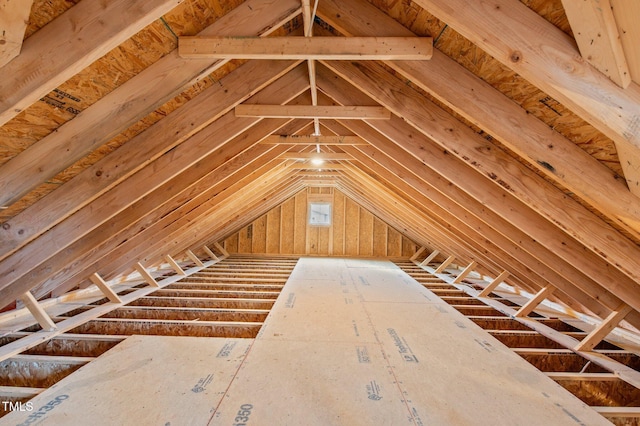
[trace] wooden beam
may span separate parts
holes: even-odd
[[[20,54],[27,25],[33,1],[34,0],[5,0],[0,5],[0,68]]]
[[[154,279],[150,272],[139,262],[137,262],[134,266],[135,268],[149,285],[153,287],[159,287],[159,286],[158,282]]]
[[[569,372],[545,372],[546,376],[556,381],[617,381],[622,380],[616,374],[610,373],[591,373]]]
[[[195,266],[200,266],[200,267],[204,266],[204,263],[190,250],[186,250],[185,252],[190,259],[197,265]]]
[[[461,283],[464,278],[470,274],[477,265],[476,261],[472,261],[461,273],[457,275],[455,279],[453,281],[454,284]]]
[[[445,269],[456,259],[456,255],[452,255],[448,257],[434,270],[436,274],[444,273]]]
[[[26,308],[30,311],[33,316],[40,325],[43,330],[48,331],[54,330],[58,327],[40,305],[36,299],[30,291],[26,291],[20,298],[20,299],[24,304]]]
[[[209,255],[211,260],[218,261],[219,259],[215,253],[206,245],[203,245],[202,249]]]
[[[122,301],[118,294],[114,292],[111,288],[98,273],[94,273],[94,274],[90,276],[90,279],[102,292],[112,303],[122,303]]]
[[[640,85],[634,84],[622,89],[577,55],[574,39],[518,0],[497,0],[490,3],[476,2],[469,3],[465,0],[416,0],[416,4],[427,10],[487,53],[560,102],[613,140],[619,153],[624,153],[620,158],[629,189],[633,194],[640,195],[640,117],[637,112],[640,101]]]
[[[226,257],[230,256],[229,255],[229,252],[225,249],[224,248],[220,243],[216,241],[216,242],[213,243],[214,247],[215,247]]]
[[[186,273],[176,261],[168,254],[167,253],[164,257],[164,258],[169,264],[172,269],[179,275],[181,275],[186,276],[187,274]]]
[[[261,141],[264,144],[275,144],[298,145],[347,145],[354,146],[368,144],[357,136],[336,136],[332,135],[328,136],[320,135],[321,136],[313,135],[271,135]]]
[[[16,156],[0,168],[0,206],[5,206],[17,200],[43,182],[69,167],[131,126],[212,72],[224,65],[227,61],[187,60],[172,54],[163,57],[84,110],[74,118]],[[199,34],[237,36],[248,35],[268,35],[300,13],[300,0],[283,0],[266,2],[262,0],[247,0],[205,29]],[[87,2],[70,10],[79,13],[73,22],[80,23],[85,19],[83,11],[87,7],[93,8],[101,7],[103,3]],[[48,54],[64,57],[67,53],[65,48],[50,50],[49,43],[36,43]],[[100,12],[94,21],[109,23],[108,28],[112,28],[113,21],[121,21],[123,15],[118,14],[110,19]],[[16,87],[22,86],[13,82],[11,78],[2,78],[0,84],[6,83],[9,96],[16,93]],[[144,1],[129,2],[125,0],[108,3],[108,7],[120,6],[133,7],[138,3],[145,4]],[[51,33],[43,38],[58,38],[53,22],[36,34],[45,34],[51,27]],[[62,197],[66,200],[83,200],[88,197]],[[48,72],[38,74],[46,78],[55,75]],[[87,45],[93,45],[92,38],[85,38]],[[32,73],[12,73],[15,77]],[[0,89],[0,98],[5,99],[4,91]],[[68,27],[75,28],[76,24],[67,22]],[[50,69],[45,65],[33,69]],[[24,96],[19,96],[13,103],[19,102]],[[61,34],[60,39],[66,42],[67,38]],[[102,173],[103,180],[110,173]],[[28,168],[32,171],[27,174],[23,172]],[[120,105],[115,111],[113,105]]]
[[[311,169],[332,170],[344,170],[345,168],[344,164],[334,163],[325,163],[319,166],[318,165],[314,165],[310,163],[298,163],[288,166],[293,170],[307,170]]]
[[[179,55],[184,58],[239,59],[250,59],[329,60],[427,60],[431,58],[433,51],[433,41],[431,37],[298,37],[294,36],[262,38],[250,37],[210,37],[195,36],[191,37],[180,37],[178,49]]]
[[[415,260],[427,249],[426,246],[421,246],[410,258],[411,262]]]
[[[519,309],[515,315],[517,317],[526,317],[545,299],[555,290],[555,286],[547,285],[537,293]]]
[[[117,0],[104,3],[89,2],[74,6],[23,42],[21,54],[3,68],[3,77],[0,81],[0,125],[4,124],[16,115],[142,29],[182,2],[183,0]],[[32,3],[29,1],[13,0],[9,3]],[[47,69],[46,73],[33,73],[39,69]]]
[[[593,330],[581,341],[575,346],[575,351],[590,351],[608,335],[632,310],[632,308],[624,303],[617,308],[617,309],[613,311]]]
[[[279,158],[289,160],[312,160],[316,159],[326,161],[346,161],[354,159],[351,155],[342,153],[325,153],[323,152],[319,153],[313,152],[305,153],[287,152],[280,155]],[[323,165],[317,165],[314,167],[320,167],[324,168]]]
[[[419,266],[425,266],[429,264],[440,252],[437,250],[435,250],[429,254],[422,262],[420,262]]]
[[[390,118],[390,112],[383,107],[369,106],[324,106],[302,105],[291,106],[289,105],[268,105],[242,104],[235,107],[235,111],[236,117],[286,118],[317,118],[344,119],[365,119],[370,120]]]
[[[634,419],[640,417],[640,407],[636,406],[614,407],[616,406],[591,406],[597,413],[608,418],[629,418],[629,421],[634,421]]]
[[[504,270],[487,285],[478,295],[478,297],[488,297],[490,293],[494,291],[510,274],[508,271]]]
[[[563,7],[582,56],[585,60],[608,77],[619,86],[626,88],[631,82],[631,77],[615,19],[613,14],[611,5],[609,0],[562,0]]]
[[[640,52],[637,46],[640,45],[640,26],[637,25],[637,17],[640,16],[640,3],[633,0],[610,0],[613,10],[614,17],[618,28],[618,32],[621,38],[621,42],[630,71],[632,79],[637,85],[640,81]]]

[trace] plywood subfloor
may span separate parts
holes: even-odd
[[[251,344],[254,339],[239,339],[149,336],[132,336],[90,363],[31,400],[33,411],[15,411],[0,419],[2,425],[32,424],[45,425],[102,425],[106,426],[121,425],[206,425],[209,421]]]
[[[296,267],[213,418],[212,424],[223,425],[238,423],[292,425],[485,425],[489,424],[544,425],[609,424],[606,420],[423,287],[390,262],[333,259],[302,258]]]
[[[256,339],[235,339],[133,336],[32,400],[34,412],[13,413],[0,419],[0,424],[19,424],[40,411],[42,425],[114,424],[157,425],[445,425],[606,425],[606,420],[389,262],[351,259],[304,258],[299,261]]]

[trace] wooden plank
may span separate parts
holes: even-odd
[[[372,256],[373,228],[374,223],[373,219],[373,215],[368,211],[363,208],[360,208],[359,219],[358,248],[358,256]]]
[[[369,120],[390,119],[390,112],[383,107],[369,106],[328,106],[298,105],[294,106],[288,105],[270,105],[243,104],[235,106],[235,113],[237,117],[287,118],[318,118],[341,119],[365,119]]]
[[[421,246],[410,258],[411,261],[413,261],[417,259],[427,248],[425,246]]]
[[[551,96],[559,101],[613,140],[618,152],[623,152],[621,163],[630,191],[636,195],[640,194],[640,119],[637,106],[640,102],[640,85],[631,85],[626,89],[622,89],[577,55],[574,40],[534,11],[516,0],[501,0],[491,3],[475,3],[471,5],[464,0],[417,0],[417,4],[424,8],[493,57]]]
[[[40,325],[43,330],[49,331],[57,329],[56,325],[38,302],[29,290],[22,295],[20,299],[31,313],[36,320]]]
[[[510,274],[509,272],[505,270],[496,277],[478,294],[478,297],[488,297],[490,293],[494,291]]]
[[[593,406],[592,408],[597,412],[602,415],[608,418],[631,418],[630,419],[640,417],[640,407],[637,406],[633,407],[624,407],[602,406]]]
[[[5,401],[11,398],[21,399],[26,398],[30,399],[36,396],[45,390],[42,388],[25,387],[7,386],[0,386],[0,396]]]
[[[637,22],[636,17],[640,15],[640,4],[633,0],[610,0],[612,6],[615,19],[623,48],[633,81],[637,84],[640,82],[640,53],[637,48],[640,43],[640,29],[635,23]]]
[[[526,304],[522,305],[515,315],[517,317],[527,317],[530,313],[534,311],[537,306],[550,295],[555,291],[555,287],[549,285],[546,286],[533,296]]]
[[[280,207],[277,207],[269,211],[266,216],[266,253],[275,254],[279,254],[280,252],[282,230],[281,227],[281,211]]]
[[[0,4],[0,68],[19,55],[22,47],[24,36],[33,2],[33,0],[6,0]]]
[[[456,255],[451,255],[445,259],[435,270],[435,274],[443,273],[448,266],[456,259]]]
[[[607,76],[618,85],[625,89],[631,82],[631,76],[612,9],[610,0],[591,0],[587,1],[577,0],[562,0],[563,6],[582,56],[585,60]]]
[[[293,164],[289,166],[292,170],[302,170],[317,169],[320,167],[307,162],[302,164]],[[344,170],[345,166],[343,164],[335,163],[324,163],[321,167],[322,170]]]
[[[313,153],[308,153],[286,152],[287,153],[280,154],[279,158],[283,159],[292,160],[312,160],[316,159],[324,161],[341,161],[354,159],[351,155],[342,153],[327,153],[323,152],[319,153],[311,152]],[[314,167],[320,167],[318,164]],[[322,164],[322,165],[324,169],[324,164]]]
[[[440,254],[439,250],[434,250],[424,259],[420,262],[419,266],[423,266],[427,265],[433,260]]]
[[[139,262],[137,262],[134,266],[137,271],[139,272],[142,277],[150,286],[154,287],[158,287],[159,285],[158,283],[147,269]],[[204,265],[199,265],[202,266]]]
[[[209,255],[210,259],[215,261],[219,260],[218,256],[206,245],[205,245],[202,247],[205,252]]]
[[[612,373],[583,373],[561,372],[545,372],[546,375],[556,381],[617,381],[621,379]]]
[[[132,336],[75,374],[67,377],[32,400],[35,410],[51,401],[55,401],[54,409],[45,412],[37,417],[40,424],[84,424],[89,417],[97,424],[142,424],[146,422],[179,424],[187,418],[194,424],[206,424],[220,401],[252,343],[253,339],[239,339],[148,336]],[[6,421],[18,423],[26,422],[33,413],[15,411],[6,415]],[[149,383],[156,383],[154,392],[148,391]],[[86,385],[87,381],[91,381],[90,389]]]
[[[294,36],[262,38],[252,37],[212,37],[194,36],[179,38],[178,54],[184,58],[241,59],[340,60],[426,60],[431,58],[433,51],[433,41],[431,37],[298,37]]]
[[[0,206],[8,204],[11,200],[15,200],[84,157],[90,152],[101,146],[198,81],[224,65],[227,61],[195,60],[180,59],[177,55],[167,55],[124,83],[117,89],[106,95],[76,117],[14,158],[0,169],[0,185],[4,188],[0,196]],[[298,0],[286,0],[266,2],[262,0],[248,0],[215,22],[200,33],[204,35],[267,35],[299,13],[300,5]],[[120,1],[109,2],[108,6],[123,4],[133,8],[137,2]],[[71,11],[79,12],[85,7],[102,7],[102,4],[86,4],[80,8],[72,7]],[[109,28],[117,21],[122,21],[121,16],[115,16],[109,21]],[[60,198],[83,200],[89,196],[69,196]],[[21,173],[27,167],[32,167],[32,173],[27,174]],[[48,50],[51,55],[60,55],[60,50]],[[50,38],[57,39],[54,28],[48,24],[54,34]],[[96,22],[107,17],[98,15]],[[87,38],[88,45],[93,45],[93,40]],[[9,84],[9,89],[13,94],[13,85]],[[106,178],[110,173],[103,173],[102,178]],[[44,43],[42,48],[47,49],[49,44]],[[80,16],[76,21],[81,22],[84,18]],[[38,31],[48,38],[46,32]],[[117,110],[112,105],[120,105]],[[94,173],[91,180],[96,181]],[[47,77],[54,74],[44,73]],[[55,162],[49,160],[56,157]]]
[[[90,278],[93,283],[97,286],[112,303],[122,303],[121,299],[118,295],[104,280],[98,273],[94,273]],[[183,270],[183,275],[187,275],[186,274]]]
[[[472,261],[461,273],[457,275],[453,282],[454,284],[459,283],[461,283],[463,279],[471,273],[477,265],[476,261]]]
[[[358,256],[359,240],[359,205],[349,198],[345,198],[345,255],[350,256]]]
[[[318,135],[270,135],[260,142],[264,144],[276,144],[299,145],[365,145],[368,144],[359,137],[355,136]]]
[[[173,257],[168,254],[167,254],[163,257],[167,263],[169,263],[170,267],[179,275],[186,275],[186,273],[182,268],[173,258]]]
[[[197,265],[195,266],[204,266],[203,262],[190,250],[186,250],[185,252],[189,258],[190,259]]]
[[[132,1],[117,0],[104,4],[91,2],[73,7],[24,41],[20,56],[6,65],[3,70],[4,77],[0,82],[0,125],[5,123],[55,88],[151,23],[181,3],[183,0],[155,0],[151,1],[137,0]],[[33,73],[33,70],[47,68],[47,73]],[[22,3],[22,1],[12,1],[9,3]]]
[[[294,254],[295,224],[295,198],[291,198],[281,205],[281,218],[280,227],[281,231],[280,242],[280,253]]]
[[[575,351],[590,351],[608,335],[632,310],[632,308],[625,304],[623,304],[612,312],[593,330],[581,341],[575,346]]]

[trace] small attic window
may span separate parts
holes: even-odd
[[[331,226],[331,216],[332,214],[331,203],[325,202],[310,202],[309,205],[309,226]]]

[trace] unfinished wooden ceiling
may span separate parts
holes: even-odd
[[[107,280],[132,272],[137,263],[147,266],[227,237],[308,187],[334,187],[429,251],[464,265],[474,262],[479,273],[507,278],[508,283],[534,293],[544,289],[566,305],[603,318],[625,311],[627,324],[640,327],[640,26],[640,5],[632,0],[402,0],[321,0],[317,3],[297,0],[115,0],[108,2],[62,0],[9,1],[0,4],[0,188],[0,305],[7,305],[30,290],[38,298],[80,285],[96,272]],[[284,51],[248,60],[246,36],[325,38],[319,43],[282,43]],[[178,52],[181,36],[228,36],[224,59],[214,59],[207,45]],[[431,59],[405,59],[406,37],[434,44]],[[344,37],[366,37],[360,53],[349,52]],[[404,44],[389,48],[387,37],[403,37]],[[309,161],[319,152],[326,162],[318,167]]]

